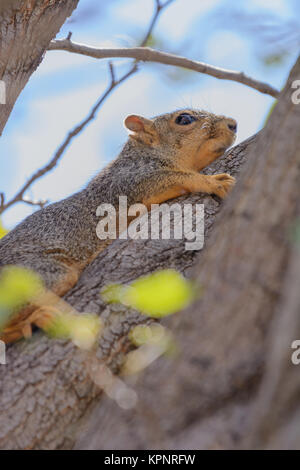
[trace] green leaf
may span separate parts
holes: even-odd
[[[275,108],[278,102],[278,100],[275,100],[270,107],[270,109],[269,109],[264,121],[263,126],[264,127],[265,127]]]
[[[11,308],[11,309],[28,302],[34,298],[37,294],[41,292],[43,285],[39,276],[33,271],[22,267],[14,266],[7,266],[1,271],[0,282],[0,305],[5,308]]]
[[[14,311],[29,302],[41,292],[43,288],[43,284],[39,276],[33,271],[22,267],[14,266],[8,266],[2,269],[0,277],[0,329],[7,323],[10,316]]]
[[[1,219],[0,221],[0,239],[4,237],[8,232],[9,231],[5,229],[2,224]]]
[[[82,349],[90,349],[94,344],[99,335],[102,325],[100,318],[92,314],[87,314],[81,315],[69,313],[62,313],[57,313],[57,315],[46,330],[47,334],[53,337],[63,339],[71,339],[76,345]]]
[[[278,66],[283,65],[288,55],[288,52],[286,51],[282,51],[280,52],[273,53],[263,56],[262,58],[263,64],[266,66]]]
[[[289,232],[289,237],[292,242],[297,245],[300,245],[300,220],[298,219],[294,221],[294,222],[291,226]]]
[[[106,303],[123,303],[123,298],[126,293],[127,289],[128,291],[128,286],[124,286],[119,284],[111,284],[104,287],[101,292],[102,297]]]
[[[194,297],[194,290],[192,284],[184,278],[181,274],[174,270],[169,269],[157,272],[140,278],[135,281],[129,286],[116,285],[107,286],[102,293],[104,299],[108,302],[118,302],[132,307],[151,317],[158,318],[172,314],[188,306]]]
[[[123,366],[122,371],[122,375],[135,375],[149,365],[160,356],[165,355],[173,357],[178,353],[178,348],[170,331],[169,331],[161,325],[157,323],[155,323],[150,326],[140,325],[132,329],[129,336],[134,345],[138,347],[135,351],[130,351]]]
[[[135,346],[139,347],[145,344],[151,345],[155,345],[159,347],[166,353],[172,354],[177,350],[177,346],[172,335],[170,331],[157,322],[149,326],[147,325],[139,325],[131,329],[129,334],[129,338]]]

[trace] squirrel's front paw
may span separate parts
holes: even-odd
[[[212,175],[212,177],[215,181],[216,185],[213,192],[218,196],[221,198],[224,198],[232,188],[234,186],[236,179],[228,174],[225,173],[223,174]]]

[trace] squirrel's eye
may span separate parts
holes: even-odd
[[[196,120],[197,119],[193,116],[189,114],[185,113],[182,114],[181,114],[175,119],[175,123],[181,125],[186,125],[190,124]]]

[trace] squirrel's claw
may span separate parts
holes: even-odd
[[[223,199],[229,192],[233,187],[235,183],[236,179],[228,174],[224,173],[222,174],[213,175],[213,178],[216,180],[217,184],[216,189],[215,187],[214,193],[218,196]]]

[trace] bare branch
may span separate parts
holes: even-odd
[[[76,137],[95,117],[98,109],[109,95],[113,89],[124,81],[137,70],[137,65],[135,64],[129,71],[116,81],[112,81],[104,93],[91,110],[87,117],[71,131],[67,135],[65,139],[56,152],[48,164],[34,173],[20,190],[10,201],[0,207],[0,214],[16,203],[19,202],[29,202],[24,197],[25,192],[31,187],[33,183],[49,172],[55,167],[68,146],[75,136]]]
[[[86,118],[71,131],[67,135],[65,139],[60,146],[48,164],[34,173],[14,197],[8,202],[4,204],[4,195],[1,197],[0,214],[16,203],[21,202],[33,205],[37,205],[41,206],[40,203],[35,203],[24,197],[25,192],[31,187],[33,183],[52,170],[57,164],[73,139],[84,130],[89,123],[95,118],[98,110],[114,88],[118,86],[135,73],[138,69],[138,64],[135,60],[130,69],[118,79],[116,79],[114,67],[112,63],[109,63],[109,69],[111,81],[105,92],[103,94],[98,100],[90,111]],[[147,31],[139,46],[146,44],[151,34],[159,16],[163,9],[174,0],[168,1],[162,6],[158,0],[156,0],[156,9]],[[64,41],[73,44],[71,40],[72,33],[70,32]]]
[[[162,9],[163,9],[167,6],[172,2],[175,0],[170,0],[166,2],[166,3],[162,5],[160,2],[160,0],[155,0],[156,2],[156,9],[147,31],[143,39],[140,44],[140,47],[144,47],[147,43],[151,35],[158,18],[160,14]]]
[[[2,191],[0,194],[0,211],[4,205],[5,201],[5,195]]]
[[[267,94],[275,98],[279,97],[279,91],[268,84],[255,79],[241,72],[213,66],[206,63],[188,59],[188,58],[160,51],[147,47],[123,48],[96,48],[63,39],[64,40],[55,40],[51,41],[48,50],[63,50],[99,59],[112,58],[131,58],[137,61],[149,62],[153,62],[180,67],[197,72],[209,75],[219,79],[231,80],[248,86],[257,90],[262,93]]]
[[[174,0],[167,0],[163,5],[162,4],[163,8],[165,8],[170,5],[170,4],[174,2]]]
[[[109,62],[109,66],[111,78],[111,83],[115,83],[116,82],[115,73],[114,67],[112,62]]]
[[[24,196],[21,200],[20,202],[22,202],[32,206],[37,206],[41,208],[42,208],[50,201],[44,200],[32,200],[26,196]]]

